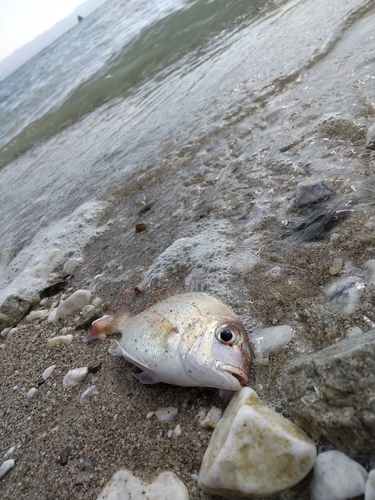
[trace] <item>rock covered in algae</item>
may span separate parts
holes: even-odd
[[[244,387],[234,395],[213,433],[204,457],[198,479],[199,485],[205,492],[221,496],[242,498],[265,497],[279,493],[295,485],[302,480],[313,467],[316,456],[316,445],[294,424],[263,404],[256,393],[248,387]]]
[[[281,384],[282,393],[290,414],[294,421],[313,436],[317,441],[341,451],[353,457],[363,457],[374,458],[375,452],[375,329],[362,334],[345,338],[315,353],[303,356],[284,368]]]

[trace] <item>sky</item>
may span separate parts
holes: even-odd
[[[0,61],[7,57],[17,49],[34,39],[40,34],[46,31],[52,27],[59,21],[67,16],[78,6],[85,2],[82,0],[65,0],[61,1],[45,0],[0,0]]]

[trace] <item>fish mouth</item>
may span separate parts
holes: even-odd
[[[220,366],[219,369],[228,373],[238,380],[239,381],[241,385],[246,385],[248,382],[249,378],[247,373],[241,369],[237,367],[231,365],[225,364],[221,364],[220,362]]]

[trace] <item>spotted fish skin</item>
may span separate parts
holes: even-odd
[[[109,352],[114,355],[120,355],[144,372],[134,375],[144,383],[154,383],[161,382],[182,386],[210,387],[233,391],[238,390],[248,382],[252,359],[252,349],[244,328],[230,308],[215,297],[203,292],[190,292],[172,296],[156,304],[135,316],[130,316],[128,311],[120,311],[113,316],[96,321],[86,339],[87,341],[116,332],[122,333],[121,339],[110,347]]]

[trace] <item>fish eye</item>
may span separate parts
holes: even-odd
[[[241,334],[240,330],[236,326],[225,324],[227,325],[222,325],[217,328],[215,332],[215,336],[217,340],[221,343],[225,345],[232,346],[240,340]]]

